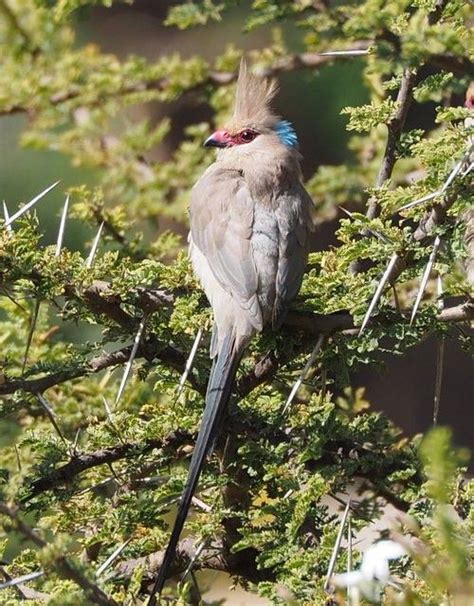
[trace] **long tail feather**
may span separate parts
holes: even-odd
[[[199,479],[204,462],[206,457],[212,449],[216,435],[229,400],[234,379],[242,353],[241,348],[236,348],[234,337],[230,336],[224,340],[220,353],[213,365],[206,395],[206,403],[202,421],[189,469],[186,485],[179,504],[177,515],[169,542],[154,586],[149,601],[150,606],[156,606],[156,595],[161,593],[174,559],[176,549]]]

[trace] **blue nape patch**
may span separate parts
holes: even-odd
[[[290,147],[298,147],[298,139],[295,131],[292,124],[288,121],[284,120],[278,123],[275,127],[275,130],[279,137],[282,142],[286,145]]]

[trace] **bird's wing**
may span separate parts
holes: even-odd
[[[309,244],[310,232],[314,230],[314,226],[311,214],[313,205],[312,199],[299,181],[279,197],[276,213],[279,231],[279,257],[276,284],[276,296],[273,317],[273,324],[277,325],[286,306],[297,294],[300,288],[307,262],[307,257],[309,250]]]
[[[206,172],[193,189],[190,208],[191,224],[191,239],[205,257],[214,276],[224,290],[238,300],[245,309],[255,297],[258,285],[257,272],[252,254],[251,241],[254,212],[254,204],[243,179],[238,171],[219,169],[213,169]]]

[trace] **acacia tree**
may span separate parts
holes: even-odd
[[[399,588],[386,591],[385,602],[410,605],[470,604],[474,597],[472,565],[472,484],[461,475],[465,456],[452,448],[448,430],[433,431],[422,441],[405,439],[385,415],[370,412],[362,390],[351,389],[350,374],[360,364],[375,366],[380,349],[399,355],[431,334],[438,335],[441,361],[444,339],[455,338],[468,350],[471,346],[465,329],[474,318],[472,298],[473,253],[471,99],[464,106],[452,102],[467,91],[472,70],[467,2],[439,0],[339,3],[279,0],[255,0],[241,27],[253,29],[278,22],[295,24],[300,52],[292,53],[280,31],[269,45],[249,52],[254,68],[267,75],[315,70],[361,55],[369,104],[346,108],[353,161],[343,165],[319,167],[306,184],[315,201],[318,221],[333,220],[340,204],[354,211],[337,222],[337,246],[311,255],[302,290],[281,331],[264,333],[252,342],[238,374],[233,402],[214,455],[205,470],[187,536],[180,543],[174,572],[190,581],[167,588],[169,603],[199,603],[193,570],[222,570],[275,604],[326,604],[324,582],[341,520],[329,503],[346,503],[346,492],[356,484],[362,493],[350,506],[353,532],[369,526],[389,503],[405,514],[400,530],[423,546],[398,564]],[[168,217],[185,222],[189,189],[210,160],[200,146],[210,124],[194,124],[166,162],[145,162],[146,153],[162,143],[171,126],[168,118],[153,126],[126,117],[130,106],[181,99],[208,104],[221,124],[229,113],[241,50],[231,45],[210,64],[197,54],[187,61],[174,54],[152,62],[136,55],[122,61],[74,38],[75,12],[103,0],[0,0],[1,37],[0,114],[27,116],[21,141],[24,146],[56,150],[97,171],[97,185],[70,188],[67,217],[90,225],[92,251],[82,254],[62,245],[44,246],[33,207],[0,226],[1,411],[8,433],[2,439],[0,483],[4,580],[16,582],[0,593],[1,604],[139,604],[146,602],[169,535],[167,515],[181,492],[202,409],[210,363],[206,341],[211,320],[207,302],[194,277],[178,237],[167,231],[152,242],[143,235],[148,223]],[[233,0],[173,4],[165,23],[182,29],[224,19]],[[435,101],[435,119],[422,129],[404,127],[413,106]],[[94,327],[89,341],[71,344],[66,335],[70,325]],[[339,555],[336,571],[345,568],[348,551]],[[191,365],[186,363],[197,338],[201,341]],[[16,578],[26,574],[34,577],[18,585]],[[327,603],[345,603],[341,594]]]

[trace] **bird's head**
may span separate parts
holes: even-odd
[[[271,103],[277,91],[277,85],[276,81],[257,76],[251,73],[245,60],[243,59],[240,66],[233,117],[226,127],[217,130],[203,143],[207,147],[215,147],[241,153],[252,153],[269,146],[283,146],[291,150],[296,150],[298,146],[297,136],[290,122],[283,120],[271,110]]]

